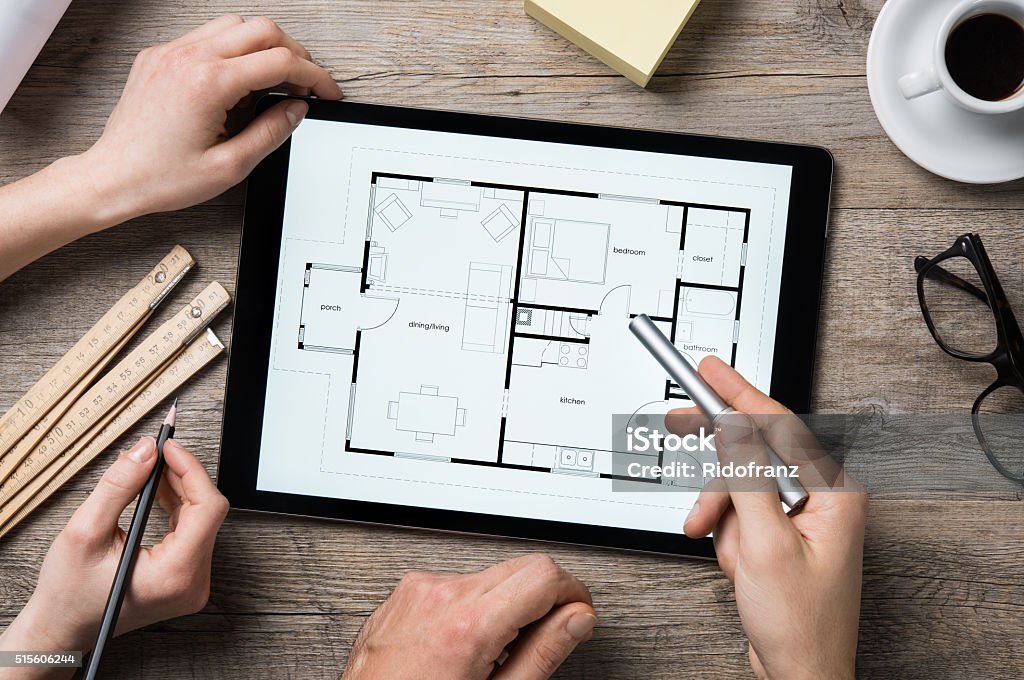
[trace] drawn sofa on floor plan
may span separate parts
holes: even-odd
[[[362,262],[306,264],[297,349],[342,355],[351,365],[345,448],[347,454],[406,456],[459,463],[607,477],[613,476],[610,415],[636,413],[654,404],[674,406],[687,404],[687,396],[658,369],[627,330],[628,318],[644,312],[653,318],[694,365],[710,353],[735,363],[750,213],[748,209],[457,180],[374,173]]]

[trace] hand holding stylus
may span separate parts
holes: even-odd
[[[737,488],[716,479],[704,489],[685,524],[685,533],[693,539],[713,533],[719,565],[735,585],[737,608],[750,644],[749,655],[753,670],[760,678],[854,678],[861,584],[861,571],[867,496],[860,486],[839,469],[825,470],[832,460],[820,457],[811,464],[796,458],[779,442],[792,439],[789,433],[773,446],[784,463],[800,465],[802,478],[826,475],[835,491],[824,491],[825,484],[809,483],[809,498],[802,512],[794,517],[786,516],[773,481],[758,488]],[[763,436],[771,440],[774,434],[760,429],[788,416],[800,425],[787,409],[750,385],[735,370],[713,356],[700,364],[700,375],[739,415],[743,422],[727,425],[715,440],[720,460],[765,457]],[[672,412],[665,422],[677,434],[691,430],[694,419],[703,417],[692,408]]]
[[[120,514],[138,497],[156,461],[156,442],[150,437],[143,437],[130,451],[121,454],[101,478],[96,488],[76,512],[51,547],[41,569],[37,586],[25,608],[0,638],[0,649],[65,650],[89,650],[94,643],[126,534],[119,526]],[[213,545],[228,508],[227,500],[219,493],[201,463],[175,440],[169,440],[164,448],[166,467],[157,500],[169,516],[169,529],[158,544],[140,551],[116,631],[120,633],[203,609],[208,599]]]

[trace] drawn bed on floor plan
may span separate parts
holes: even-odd
[[[630,317],[649,314],[693,365],[712,354],[735,366],[744,306],[743,294],[751,211],[747,208],[482,182],[463,178],[422,177],[374,171],[370,178],[368,215],[361,252],[349,247],[349,262],[307,257],[302,278],[283,285],[302,286],[295,350],[333,355],[330,391],[342,390],[344,429],[344,450],[325,454],[391,456],[460,464],[605,478],[612,476],[611,414],[635,414],[690,405],[685,393],[665,376],[627,330]]]

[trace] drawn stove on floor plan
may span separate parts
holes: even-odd
[[[346,355],[351,367],[344,455],[406,456],[447,462],[612,478],[611,416],[690,405],[686,396],[654,363],[628,331],[628,319],[643,312],[656,321],[693,365],[712,353],[734,365],[740,324],[750,211],[743,208],[438,178],[376,173],[371,178],[369,215],[360,263],[306,263],[297,348]]]

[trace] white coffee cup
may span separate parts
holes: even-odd
[[[996,114],[1012,112],[1024,108],[1024,88],[1020,89],[1008,98],[997,101],[987,101],[970,95],[955,83],[947,67],[945,56],[945,48],[951,33],[965,20],[984,14],[996,14],[1006,16],[1024,26],[1024,0],[963,0],[952,9],[942,23],[934,44],[931,64],[924,69],[904,75],[897,81],[903,96],[908,100],[941,90],[960,106],[970,111],[983,114]]]

